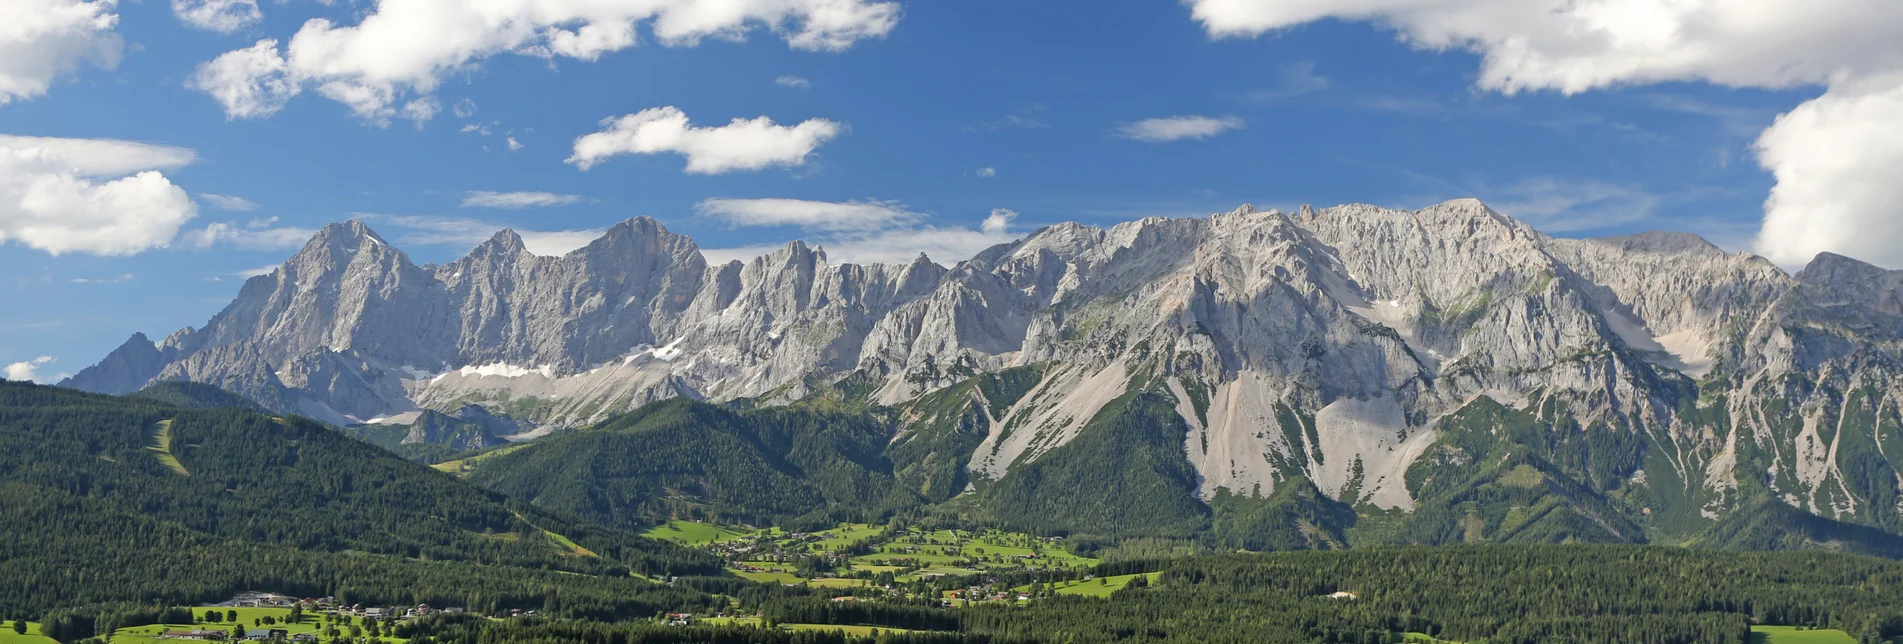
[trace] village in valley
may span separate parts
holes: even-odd
[[[829,590],[834,602],[930,599],[945,607],[990,603],[1026,603],[1057,595],[1107,596],[1119,590],[1149,585],[1156,574],[1096,575],[1100,560],[1073,554],[1062,537],[1041,537],[1015,532],[892,525],[850,524],[809,532],[718,525],[691,521],[671,521],[646,531],[648,537],[676,542],[720,555],[731,573],[752,582]],[[440,613],[463,613],[460,607],[350,605],[333,597],[303,598],[247,591],[219,604],[189,608],[190,622],[121,627],[111,632],[111,643],[156,643],[189,641],[408,643],[398,632],[404,622]],[[761,619],[735,611],[708,614],[666,613],[654,619],[671,627],[719,624],[761,625]],[[0,644],[36,644],[53,641],[37,636],[37,625],[21,621],[23,633],[6,632]],[[489,618],[534,617],[534,611],[508,611]],[[805,630],[819,625],[775,624],[777,628]],[[674,578],[656,578],[655,583],[674,583]]]
[[[461,613],[461,608],[434,608],[428,605],[400,606],[345,605],[334,598],[298,598],[269,593],[246,592],[218,604],[182,609],[178,612],[190,615],[191,623],[170,623],[123,627],[113,631],[107,641],[121,643],[207,641],[224,642],[352,642],[402,644],[408,640],[397,636],[398,625],[405,621],[429,616],[438,613]],[[53,640],[37,636],[38,630],[24,621],[7,642],[49,642]]]
[[[648,536],[702,548],[721,556],[732,573],[757,582],[837,590],[833,601],[859,601],[882,598],[908,599],[935,598],[945,607],[982,602],[1027,602],[1057,594],[1107,597],[1111,593],[1131,585],[1145,585],[1154,575],[1135,574],[1099,576],[1093,572],[1102,561],[1072,553],[1063,537],[1042,537],[1006,531],[891,525],[845,524],[814,532],[792,532],[777,528],[753,529],[688,521],[672,521],[647,531]]]

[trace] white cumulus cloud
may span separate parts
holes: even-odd
[[[1896,214],[1903,192],[1893,177],[1903,175],[1903,141],[1895,124],[1903,121],[1903,3],[1862,0],[1298,0],[1185,0],[1193,16],[1213,38],[1252,37],[1327,18],[1368,21],[1397,31],[1404,41],[1428,50],[1463,49],[1481,54],[1480,88],[1508,93],[1543,89],[1571,93],[1629,85],[1699,80],[1731,87],[1784,88],[1820,85],[1822,94],[1785,115],[1760,135],[1755,147],[1759,162],[1779,181],[1766,203],[1765,221],[1757,242],[1757,251],[1786,267],[1803,263],[1824,250],[1894,266],[1903,265],[1903,227]]]
[[[243,119],[267,117],[277,112],[292,98],[302,91],[301,83],[293,77],[289,65],[277,52],[277,40],[260,40],[252,47],[227,52],[199,66],[187,81],[187,86],[208,93],[224,107],[228,119]]]
[[[703,201],[696,206],[696,211],[702,215],[720,219],[739,227],[751,227],[791,225],[811,230],[837,231],[844,230],[875,230],[917,221],[922,216],[907,210],[902,203],[883,201],[830,202],[780,198],[752,199],[715,198]]]
[[[218,98],[232,119],[266,116],[284,101],[306,87],[349,106],[359,117],[380,124],[403,101],[432,94],[447,77],[473,69],[489,57],[509,53],[553,59],[559,57],[588,61],[638,45],[638,26],[644,24],[663,46],[693,46],[705,39],[740,40],[761,27],[776,34],[797,50],[841,51],[862,40],[885,37],[897,24],[901,13],[898,3],[859,0],[411,0],[376,0],[376,6],[352,26],[321,18],[307,21],[282,49],[276,40],[262,40],[249,49],[233,51],[201,66],[192,85]]]
[[[1407,42],[1428,49],[1469,49],[1484,56],[1479,83],[1484,88],[1507,91],[1553,89],[1573,93],[1620,84],[1700,79],[1731,86],[1783,87],[1827,82],[1839,74],[1895,69],[1903,60],[1898,34],[1903,32],[1903,4],[1865,0],[1515,0],[1188,0],[1193,15],[1213,37],[1253,36],[1326,18],[1372,21],[1397,30]]]
[[[603,130],[575,139],[572,156],[565,161],[585,171],[616,155],[676,153],[687,158],[686,172],[692,174],[719,174],[734,171],[758,170],[773,166],[802,166],[819,145],[837,136],[843,128],[840,124],[824,119],[811,119],[792,126],[777,125],[769,118],[735,119],[727,125],[716,127],[694,127],[682,110],[670,106],[647,109],[635,114],[602,120]]]
[[[809,79],[794,75],[783,75],[774,80],[777,84],[788,87],[804,89],[812,87]]]
[[[960,226],[924,226],[917,228],[889,230],[870,235],[841,238],[823,244],[831,261],[862,264],[910,262],[922,254],[941,265],[950,266],[973,257],[982,251],[998,244],[1011,242],[1021,236],[1001,230],[974,230]]]
[[[74,278],[69,280],[70,283],[79,284],[118,284],[128,282],[135,279],[134,273],[123,273],[115,277],[105,278]]]
[[[970,258],[986,248],[1018,238],[1009,228],[1018,214],[1008,209],[994,209],[975,229],[961,226],[923,224],[923,216],[896,202],[828,202],[787,199],[716,199],[703,202],[697,209],[704,215],[720,217],[738,226],[767,226],[792,225],[813,233],[805,241],[823,247],[832,262],[865,264],[910,262],[922,254],[945,266]],[[703,249],[703,254],[710,262],[743,261],[778,250],[785,244],[766,244],[733,248]]]
[[[5,366],[5,379],[23,382],[28,381],[47,384],[65,379],[69,374],[62,373],[51,376],[43,376],[40,372],[41,368],[56,361],[52,356],[40,356],[31,360],[12,363]]]
[[[458,217],[396,215],[383,215],[371,213],[352,213],[354,217],[389,225],[400,230],[397,241],[406,244],[459,246],[471,248],[489,239],[505,226],[483,220]],[[513,228],[531,254],[543,256],[560,256],[584,246],[607,233],[602,229],[575,229],[544,231]]]
[[[1011,223],[1018,217],[1018,213],[1009,209],[995,208],[982,223],[980,229],[982,233],[993,235],[1005,235]]]
[[[129,255],[171,243],[181,225],[196,215],[196,207],[185,191],[172,184],[160,171],[180,168],[194,161],[195,153],[188,149],[108,139],[72,139],[0,135],[0,242],[14,242],[56,255],[77,252],[105,255]]]
[[[1483,193],[1489,204],[1501,212],[1547,232],[1560,233],[1600,229],[1641,221],[1650,217],[1660,201],[1659,197],[1638,187],[1587,180],[1558,180],[1550,178],[1536,178],[1523,181],[1500,190],[1488,190]]]
[[[997,170],[993,167],[983,167],[974,172],[978,178],[994,178],[997,174]]]
[[[291,226],[277,226],[277,217],[251,219],[243,224],[235,222],[214,222],[201,229],[187,232],[180,237],[185,246],[201,250],[223,245],[227,245],[248,250],[281,250],[298,248],[318,232],[313,229]]]
[[[241,197],[204,193],[197,195],[201,200],[215,208],[228,211],[249,211],[257,209],[259,204]]]
[[[118,19],[115,0],[6,0],[0,3],[0,107],[16,99],[30,98],[44,94],[58,77],[74,70],[83,62],[109,69],[116,67],[123,50],[123,41],[114,31]]]
[[[440,110],[440,104],[432,98],[425,97],[414,99],[408,102],[397,112],[402,118],[413,121],[419,130],[428,121],[432,119]]]
[[[255,25],[262,20],[262,14],[256,0],[172,0],[171,7],[176,17],[186,25],[201,29],[223,33],[232,33]]]
[[[1805,263],[1821,252],[1829,251],[1897,268],[1903,264],[1903,187],[1903,104],[1903,85],[1872,93],[1830,91],[1782,116],[1755,143],[1760,162],[1778,180],[1766,203],[1766,217],[1757,242],[1758,251],[1779,264],[1793,266]]]
[[[1236,117],[1217,117],[1189,115],[1149,119],[1120,125],[1115,132],[1122,137],[1145,142],[1166,142],[1187,139],[1206,139],[1226,131],[1244,127],[1244,123]]]
[[[568,205],[580,201],[581,197],[574,195],[529,191],[507,192],[481,191],[473,191],[466,194],[461,207],[476,207],[514,209]]]

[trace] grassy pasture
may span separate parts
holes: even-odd
[[[1096,579],[1057,583],[1053,589],[1060,595],[1072,595],[1090,597],[1108,598],[1111,594],[1126,587],[1137,577],[1146,577],[1149,582],[1153,583],[1160,577],[1160,573],[1144,573],[1127,575],[1113,576]],[[1030,590],[1031,586],[1027,585],[1014,588],[1015,592],[1025,592]]]
[[[13,629],[13,621],[0,621],[0,644],[58,644],[52,639],[39,635],[39,624],[34,622],[26,622],[27,626],[26,634],[16,634]]]
[[[1751,640],[1753,644],[1856,644],[1857,640],[1844,631],[1838,630],[1808,629],[1800,630],[1796,627],[1788,626],[1753,626]]]
[[[513,452],[529,446],[533,443],[521,443],[514,445],[503,447],[481,453],[466,459],[455,460],[431,465],[434,469],[459,476],[465,476],[473,467],[477,463],[485,459]]]
[[[238,621],[234,624],[241,624],[249,631],[269,629],[283,629],[293,635],[301,633],[321,633],[324,629],[324,623],[318,615],[307,614],[299,624],[287,624],[282,621],[288,618],[289,608],[217,608],[199,607],[191,609],[195,615],[202,615],[207,611],[238,611]],[[208,629],[229,632],[234,625],[233,621],[214,624],[162,624],[118,629],[112,635],[111,641],[117,643],[140,644],[177,642],[161,637],[164,632],[174,630]],[[280,623],[270,626],[256,626],[255,621],[268,615]],[[400,644],[408,640],[385,636],[380,641]],[[339,626],[340,630],[348,632],[348,626]],[[12,643],[0,638],[0,642]]]
[[[742,538],[750,534],[743,529],[724,527],[706,523],[687,521],[672,521],[646,530],[643,534],[650,538],[672,541],[689,546],[703,545]]]
[[[182,476],[189,476],[190,472],[185,467],[174,455],[171,448],[173,435],[172,430],[173,419],[158,421],[153,438],[153,445],[146,449],[153,451],[160,462]]]
[[[885,527],[865,524],[844,524],[839,527],[815,533],[823,538],[814,545],[822,551],[834,551],[844,549],[863,541],[876,537],[884,533]]]
[[[801,631],[842,632],[850,635],[862,637],[869,637],[877,633],[906,633],[911,631],[887,627],[861,626],[852,626],[821,624],[782,624],[781,628],[793,631]]]

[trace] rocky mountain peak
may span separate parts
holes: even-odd
[[[521,236],[512,229],[506,228],[498,231],[488,240],[479,245],[468,254],[472,256],[501,257],[517,257],[523,255],[530,254]]]
[[[622,221],[609,228],[602,236],[585,247],[593,251],[600,249],[649,247],[656,245],[670,245],[682,242],[692,245],[692,240],[668,231],[664,225],[655,219],[645,216],[639,216]]]
[[[754,258],[755,263],[783,269],[799,267],[809,271],[820,265],[827,264],[827,257],[823,249],[810,246],[802,240],[793,240],[774,252]]]
[[[1469,230],[1479,230],[1489,226],[1514,234],[1545,237],[1523,223],[1498,212],[1478,199],[1464,198],[1451,200],[1430,206],[1414,213],[1417,219],[1432,225],[1465,227]]]
[[[388,244],[385,240],[361,220],[353,219],[345,222],[332,223],[324,226],[305,244],[303,252],[323,248],[356,248],[363,244]]]
[[[612,227],[602,236],[570,256],[577,256],[596,274],[611,274],[621,272],[628,266],[639,266],[643,275],[655,272],[667,272],[676,270],[694,273],[694,280],[706,266],[706,261],[695,242],[689,237],[670,232],[660,222],[644,216],[626,220]]]
[[[1023,257],[1035,255],[1042,251],[1049,251],[1058,258],[1067,259],[1075,257],[1100,244],[1106,236],[1103,229],[1074,222],[1065,222],[1040,228],[1013,245],[1001,246],[991,249],[1001,255]],[[978,256],[981,260],[992,256],[991,250]],[[995,259],[986,263],[995,263]]]
[[[89,367],[60,383],[61,386],[103,393],[120,394],[130,393],[141,388],[164,368],[163,354],[143,332],[136,332],[98,364]]]
[[[1895,316],[1903,314],[1903,271],[1893,271],[1837,254],[1825,252],[1818,255],[1794,278],[1805,287],[1811,304],[1822,306],[1849,306]]]
[[[1795,276],[1799,281],[1808,284],[1824,286],[1852,286],[1873,280],[1880,280],[1896,272],[1835,253],[1825,252],[1819,254]]]
[[[325,225],[295,254],[282,265],[278,277],[303,281],[329,279],[347,272],[351,265],[361,262],[370,265],[380,265],[382,270],[389,270],[409,263],[407,256],[392,246],[360,220]]]

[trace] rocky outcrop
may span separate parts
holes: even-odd
[[[471,405],[449,413],[423,410],[410,424],[407,434],[401,439],[400,444],[409,445],[415,444],[440,445],[460,450],[477,450],[506,444],[504,437],[516,434],[525,429],[516,422],[492,415],[480,406]]]

